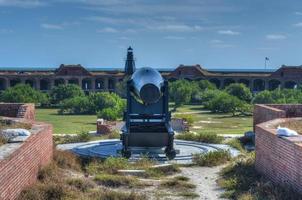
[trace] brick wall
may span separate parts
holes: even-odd
[[[13,103],[0,103],[0,116],[12,117],[23,118],[25,119],[34,121],[35,119],[35,108],[34,104]]]
[[[272,181],[277,184],[285,185],[289,186],[298,191],[302,193],[302,142],[302,136],[286,138],[281,138],[276,135],[276,128],[280,123],[285,122],[291,120],[297,120],[297,118],[293,118],[289,119],[277,119],[260,124],[256,125],[256,149],[255,147],[256,155],[256,163],[255,161],[256,170],[266,177]],[[302,120],[300,117],[299,120]]]
[[[254,117],[253,121],[254,129],[255,131],[255,126],[260,123],[268,121],[279,118],[287,118],[298,117],[302,116],[302,104],[265,104],[267,105],[260,104],[256,104],[254,107]]]
[[[0,161],[0,200],[13,200],[17,198],[22,190],[35,182],[37,177],[38,170],[50,162],[52,158],[53,152],[52,130],[52,126],[47,124],[40,123],[32,125],[35,131],[26,141],[22,143],[20,147],[7,157]]]

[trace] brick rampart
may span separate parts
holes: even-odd
[[[12,117],[17,118],[23,118],[25,119],[34,121],[35,119],[35,108],[34,104],[13,103],[12,103],[0,103],[0,116]]]
[[[276,135],[276,127],[281,123],[294,120],[302,120],[302,118],[292,118],[290,119],[277,119],[260,124],[256,125],[256,137],[255,141],[256,145],[255,152],[256,150],[256,163],[255,161],[256,170],[266,177],[272,181],[277,184],[289,186],[298,191],[302,193],[302,142],[302,136],[293,137],[285,138],[281,138]]]
[[[256,163],[256,170],[275,183],[289,186],[302,193],[302,137],[301,135],[293,137],[277,137],[277,127],[282,123],[297,120],[302,120],[302,118],[294,118],[297,117],[302,117],[302,105],[298,104],[294,105],[281,105],[255,105],[254,112],[254,124],[256,136],[255,141]]]
[[[256,104],[254,107],[254,122],[253,120],[254,129],[257,124],[279,118],[287,118],[298,117],[302,117],[302,104],[265,104],[267,105],[260,104]]]
[[[32,135],[16,149],[3,158],[0,158],[0,200],[15,200],[19,195],[21,191],[32,184],[36,182],[37,178],[38,170],[42,167],[48,164],[52,160],[53,150],[52,130],[52,126],[48,124],[40,123],[35,123],[31,129]],[[1,148],[7,148],[10,144],[6,144],[0,147]]]

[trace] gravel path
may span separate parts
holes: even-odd
[[[224,166],[220,166],[216,167],[189,167],[181,168],[182,172],[182,175],[192,179],[189,181],[197,186],[196,191],[196,193],[200,195],[199,199],[202,200],[215,200],[219,199],[221,200],[223,199],[218,197],[223,193],[223,189],[219,188],[219,187],[216,182],[216,181],[219,177],[219,172],[223,167]]]

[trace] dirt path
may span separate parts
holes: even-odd
[[[219,172],[223,167],[224,166],[219,166],[217,167],[195,167],[181,168],[182,172],[181,174],[191,179],[190,182],[196,185],[197,186],[196,191],[196,193],[200,195],[199,199],[202,200],[212,200],[223,199],[218,197],[224,192],[221,188],[219,188],[216,182],[219,176],[218,174]]]

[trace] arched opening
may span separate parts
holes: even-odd
[[[256,79],[255,81],[254,79],[254,86],[253,91],[256,92],[265,90],[265,81],[260,79]]]
[[[35,86],[35,81],[31,79],[29,79],[25,81],[25,84],[30,85],[30,87],[35,88],[36,84]]]
[[[274,90],[280,87],[281,83],[279,80],[271,80],[268,82],[268,86],[269,90]]]
[[[297,83],[293,81],[289,81],[285,82],[285,83],[284,87],[287,89],[293,89],[297,87]]]
[[[83,79],[82,82],[82,89],[85,90],[91,90],[92,88],[92,83],[91,79]]]
[[[0,79],[0,91],[7,89],[6,88],[6,80],[4,79]]]
[[[10,81],[10,87],[12,87],[16,86],[16,85],[21,83],[21,80],[19,79],[13,79],[11,80]]]
[[[74,84],[79,85],[79,80],[74,78],[75,79],[72,79],[68,80],[68,84]]]
[[[54,83],[55,86],[57,86],[65,84],[65,80],[62,78],[58,79],[56,79]]]
[[[100,90],[104,89],[104,81],[101,79],[96,79],[95,81],[95,85],[96,89],[95,87],[96,90]]]
[[[232,78],[228,78],[224,80],[224,87],[226,87],[233,83],[235,83],[235,80],[231,79]]]
[[[109,79],[108,82],[108,89],[111,90],[115,90],[115,81],[111,79]]]
[[[220,88],[221,84],[221,81],[220,80],[216,78],[213,78],[209,80],[211,83],[215,84],[217,88]]]
[[[240,79],[239,78],[238,83],[242,83],[243,84],[247,87],[249,88],[250,86],[250,81],[246,79]]]
[[[40,81],[40,90],[45,91],[50,90],[50,81],[47,79],[43,79],[41,80]]]

